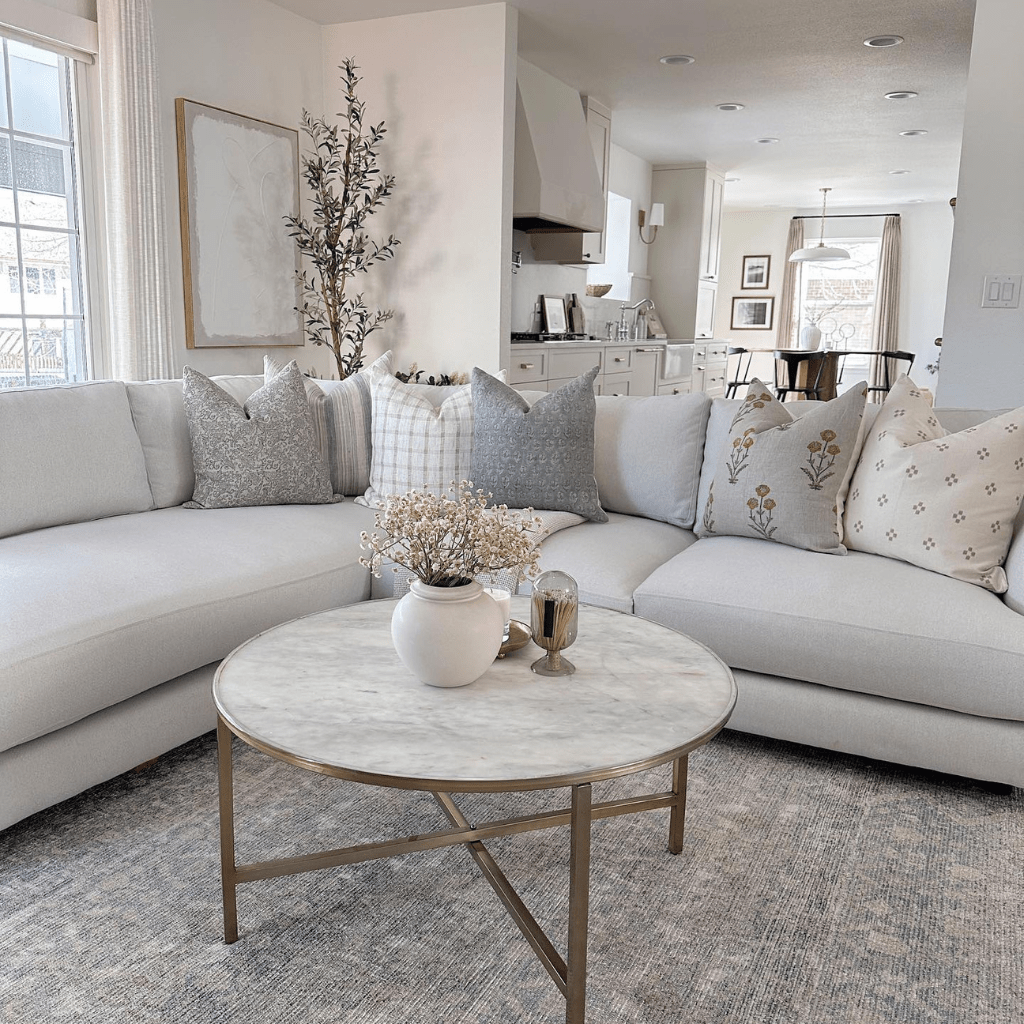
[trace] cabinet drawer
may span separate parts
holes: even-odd
[[[548,353],[544,352],[517,353],[513,351],[507,376],[507,382],[511,385],[544,381],[548,375]]]
[[[726,389],[726,379],[724,374],[717,372],[713,375],[706,373],[703,390],[711,397],[723,397]]]
[[[708,342],[695,342],[693,348],[693,357],[694,365],[707,359],[709,344]]]
[[[688,379],[661,385],[657,388],[657,395],[674,395],[689,394],[691,391],[691,381]]]
[[[538,389],[543,389],[550,393],[556,391],[560,388],[576,379],[576,377],[549,379],[545,384],[537,385]],[[602,378],[600,374],[595,378],[594,385],[595,394],[601,394],[601,389]]]
[[[598,393],[602,395],[616,397],[627,396],[631,394],[632,382],[631,374],[614,374],[603,378]]]
[[[582,350],[568,351],[548,351],[547,356],[548,378],[552,380],[564,378],[573,378],[588,371],[601,363],[601,351],[598,347],[591,351]]]
[[[602,369],[605,375],[630,371],[633,367],[634,348],[630,347],[606,348],[603,353]]]
[[[721,343],[709,343],[706,347],[706,359],[718,362],[724,362],[728,357],[728,345]]]

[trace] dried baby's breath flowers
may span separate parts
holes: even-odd
[[[438,496],[430,492],[411,491],[404,495],[388,495],[375,512],[375,532],[360,534],[361,547],[371,553],[359,561],[379,577],[383,562],[389,560],[405,567],[426,584],[434,586],[454,586],[463,584],[480,574],[510,570],[520,577],[539,573],[537,539],[543,522],[529,509],[511,512],[506,505],[489,506],[491,496],[473,488],[471,482],[463,480],[456,486],[457,498]]]

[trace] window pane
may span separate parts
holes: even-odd
[[[31,384],[40,385],[62,383],[81,375],[69,361],[74,359],[74,354],[77,349],[75,334],[80,322],[57,319],[26,320],[29,352],[29,375]]]
[[[0,315],[19,315],[21,311],[21,302],[20,298],[21,284],[18,262],[16,232],[14,228],[0,227],[0,260],[7,269],[5,278],[0,287]]]
[[[16,140],[14,146],[15,175],[17,186],[20,222],[27,226],[51,226],[64,228],[72,226],[73,206],[74,201],[69,146],[49,145]],[[0,165],[0,185],[4,184],[2,164]]]
[[[6,76],[3,72],[3,68],[0,66],[0,127],[4,128],[8,127],[7,93]]]
[[[20,321],[0,318],[0,388],[24,386],[26,382],[23,337]]]
[[[25,312],[30,315],[68,315],[80,312],[73,290],[71,237],[62,233],[24,230],[22,234],[22,254],[25,295]],[[61,286],[48,295],[43,288],[43,270],[49,270]]]
[[[10,142],[8,136],[2,136],[0,140],[0,220],[11,222],[15,219],[10,157]]]
[[[68,127],[63,112],[63,100],[60,75],[64,61],[58,55],[19,42],[9,41],[8,48],[13,116],[13,128],[18,131],[64,139],[69,139]]]

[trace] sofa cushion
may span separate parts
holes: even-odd
[[[316,442],[301,374],[294,360],[241,405],[206,376],[186,366],[184,370],[184,404],[191,440],[196,481],[193,497],[185,506],[193,509],[285,504],[312,504],[336,501],[325,463]]]
[[[978,587],[894,560],[852,550],[843,559],[739,537],[703,539],[653,572],[636,590],[635,613],[678,629],[709,646],[732,667],[989,717],[1024,721],[1024,618],[1006,607],[997,596]]]
[[[864,386],[856,386],[831,402],[817,404],[801,417],[794,418],[761,381],[754,380],[730,427],[729,441],[718,459],[714,479],[695,531],[698,536],[741,536],[758,538],[817,551],[842,553],[842,503],[860,446],[865,395]]]
[[[519,392],[477,367],[471,373],[474,408],[473,446],[471,478],[476,486],[492,496],[494,503],[516,508],[526,507],[573,512],[596,522],[607,521],[600,504],[594,470],[595,409],[594,383],[598,366],[531,404]]]
[[[142,446],[133,424],[124,383],[109,381],[48,387],[0,389],[0,538],[45,527],[152,509],[153,503]]]
[[[183,383],[181,379],[126,382],[126,387],[133,420],[141,443],[154,504],[158,508],[180,505],[191,498],[195,485],[190,438],[183,403]],[[223,375],[210,378],[241,404],[264,383],[264,377],[256,375]]]
[[[696,498],[704,447],[705,433],[711,402],[705,393],[691,395],[644,397],[620,396],[596,396],[594,475],[603,509],[693,528],[696,512]]]
[[[610,512],[606,523],[585,522],[554,534],[543,541],[539,562],[542,570],[557,569],[568,573],[578,582],[580,601],[629,613],[633,611],[633,592],[658,567],[694,543],[696,539],[691,531],[669,524]],[[519,593],[529,593],[531,589],[528,582],[520,586]]]
[[[0,704],[0,750],[30,740],[227,655],[234,647],[263,629],[303,614],[368,598],[370,573],[359,564],[359,532],[373,525],[370,510],[347,503],[210,510],[200,515],[179,507],[41,530],[4,540],[0,554]]]
[[[893,386],[865,442],[862,458],[853,478],[846,514],[847,542],[852,548],[906,561],[1000,593],[1008,589],[1003,565],[1024,491],[1024,407],[948,435],[933,412],[931,394],[903,374]]]

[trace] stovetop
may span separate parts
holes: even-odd
[[[584,341],[589,340],[589,336],[585,334],[535,332],[512,332],[511,337],[512,343],[533,343],[557,341]]]

